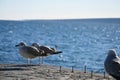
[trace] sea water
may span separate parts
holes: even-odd
[[[20,55],[18,51],[18,48],[15,47],[15,45],[22,41],[22,42],[26,42],[27,45],[30,45],[35,42],[39,43],[41,45],[49,46],[53,47],[57,44],[57,50],[63,51],[63,53],[59,55],[52,55],[44,58],[44,64],[48,64],[53,65],[66,67],[71,68],[73,65],[75,69],[77,69],[82,70],[85,65],[86,65],[88,70],[93,70],[97,72],[101,72],[104,71],[104,61],[107,55],[108,50],[111,49],[115,49],[117,52],[119,56],[120,52],[120,19],[75,19],[71,20],[30,20],[16,21],[0,20],[0,64],[6,64],[10,63],[19,64],[27,64],[27,60]],[[38,64],[40,59],[36,58],[32,60],[33,65],[34,64]]]

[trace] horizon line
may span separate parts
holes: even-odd
[[[0,19],[0,20],[11,21],[23,21],[36,20],[81,20],[94,19],[119,19],[120,17],[115,18],[117,17],[111,17],[101,18],[97,17],[99,18],[67,18],[55,19],[57,18],[49,19],[50,18],[46,19],[31,19],[33,18],[29,19]]]

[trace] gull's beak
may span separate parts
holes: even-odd
[[[18,47],[20,45],[15,45],[15,47]]]

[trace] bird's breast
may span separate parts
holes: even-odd
[[[21,55],[22,56],[25,58],[35,58],[37,56],[34,56],[34,55],[27,52],[26,50],[20,49],[19,52]]]

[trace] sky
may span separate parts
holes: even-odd
[[[120,18],[120,0],[0,0],[0,19],[9,20],[15,20],[32,19],[74,19],[91,18]]]

